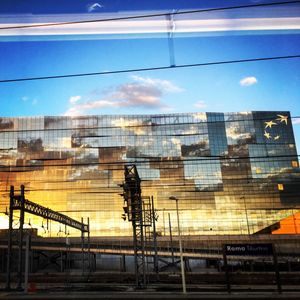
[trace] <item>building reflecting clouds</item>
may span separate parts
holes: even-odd
[[[64,213],[78,220],[90,217],[92,235],[105,236],[131,235],[131,225],[121,219],[123,199],[119,194],[122,190],[119,185],[124,181],[124,163],[136,164],[142,183],[142,195],[147,196],[153,195],[159,216],[157,227],[160,232],[166,232],[167,222],[167,213],[171,212],[172,224],[176,225],[175,203],[168,199],[172,195],[178,197],[180,210],[183,234],[241,234],[256,233],[297,212],[300,204],[299,165],[289,112],[242,112],[238,113],[189,113],[184,114],[60,117],[0,118],[0,180],[1,202],[8,206],[8,195],[11,184],[18,190],[21,184],[25,185],[27,199]],[[60,225],[53,223],[49,232],[39,231],[41,235],[56,235]],[[42,220],[37,217],[26,215],[25,221],[30,218],[35,227],[41,229]],[[72,236],[79,233],[69,228]]]

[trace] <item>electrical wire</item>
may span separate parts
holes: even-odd
[[[261,7],[276,6],[294,4],[300,3],[300,1],[286,1],[284,2],[274,2],[254,4],[231,6],[215,8],[199,9],[195,10],[179,11],[164,13],[147,14],[121,17],[90,20],[75,21],[55,23],[38,24],[26,25],[11,26],[5,27],[0,27],[0,30],[19,29],[26,28],[47,27],[60,26],[77,24],[92,23],[104,22],[111,21],[116,21],[145,18],[162,17],[188,14],[203,13],[218,11],[232,10],[250,8]]]
[[[126,73],[131,73],[149,71],[165,70],[169,69],[180,68],[184,68],[201,67],[217,65],[232,64],[253,62],[266,61],[276,60],[291,59],[296,59],[300,58],[300,54],[293,55],[279,56],[270,57],[254,58],[234,60],[209,62],[190,64],[184,64],[173,66],[172,65],[168,66],[163,66],[144,68],[129,69],[109,71],[98,72],[86,73],[68,74],[62,75],[42,76],[36,77],[30,77],[11,79],[4,79],[0,80],[0,83],[6,83],[28,81],[47,80],[54,79],[58,79],[80,77],[105,75],[107,75]]]
[[[205,182],[200,183],[199,186],[208,187],[212,188],[214,192],[218,187],[229,186],[240,190],[247,189],[253,189],[253,186],[271,184],[277,184],[277,182],[286,184],[297,187],[300,182],[300,177],[292,177],[292,180],[279,175],[275,177],[259,177],[255,178],[251,177],[238,178],[234,177],[229,179],[222,178],[222,182],[212,178],[205,178]],[[77,183],[81,183],[85,180],[79,180],[67,185],[60,182],[50,185],[46,183],[41,183],[31,180],[30,182],[32,187],[25,190],[28,191],[62,191],[60,190],[68,191],[72,191],[75,193],[82,193],[88,190],[90,194],[119,194],[122,189],[120,186],[115,185],[110,187],[108,186],[104,187],[100,185],[97,188],[91,185],[91,186],[82,187]],[[148,188],[177,187],[184,191],[189,188],[195,188],[192,192],[212,192],[209,190],[201,190],[197,189],[198,185],[193,182],[198,178],[191,179],[187,179],[177,176],[174,177],[162,178],[164,182],[160,183],[158,178],[147,179],[145,180],[141,179],[142,188]],[[123,182],[124,178],[114,178],[115,182]],[[251,192],[254,193],[264,194],[265,190],[257,191],[259,190]],[[0,192],[4,193],[9,191],[2,189]],[[25,182],[19,180],[20,184]],[[203,180],[203,178],[199,178],[198,180]],[[18,180],[13,182],[17,184]],[[289,175],[293,175],[290,172]],[[217,179],[221,181],[221,178]],[[90,181],[95,182],[92,180],[88,180]]]

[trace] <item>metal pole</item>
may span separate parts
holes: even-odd
[[[138,288],[140,287],[139,272],[138,257],[137,246],[138,248],[137,241],[136,229],[135,220],[135,215],[133,221],[132,219],[133,233],[133,237],[134,253],[134,257],[135,275],[136,287]]]
[[[183,292],[185,295],[186,291],[186,287],[185,274],[183,258],[182,244],[181,235],[180,226],[179,213],[178,204],[178,200],[176,197],[176,204],[177,220],[178,230],[179,244],[180,256],[181,268],[182,282],[182,286]]]
[[[48,233],[49,238],[50,236],[49,224],[49,220],[47,217],[46,222],[47,229]]]
[[[282,292],[281,280],[279,270],[277,255],[276,249],[274,244],[272,244],[273,256],[274,265],[275,269],[275,273],[277,286],[278,293],[281,294]]]
[[[90,220],[88,216],[87,220],[88,226],[88,260],[89,272],[91,271],[91,267],[90,254]]]
[[[65,260],[65,269],[68,271],[70,269],[69,262],[69,258],[70,244],[68,234],[66,237],[66,245]]]
[[[25,197],[24,192],[25,194],[25,189],[24,185],[21,185],[21,202],[20,217],[19,236],[19,252],[18,259],[19,263],[18,270],[18,280],[17,289],[20,290],[22,289],[22,270],[23,260],[22,256],[23,238],[23,234],[24,216],[24,207]]]
[[[164,237],[166,235],[165,222],[165,209],[163,209],[163,229],[164,235],[163,233]]]
[[[225,275],[227,291],[229,293],[231,293],[231,287],[229,275],[229,271],[226,252],[226,247],[224,244],[222,247],[223,257],[223,259],[225,271]]]
[[[157,246],[157,239],[156,226],[156,222],[154,204],[153,196],[151,196],[152,215],[153,225],[153,231],[154,255],[153,260],[154,258],[154,270],[157,275],[158,275],[158,263]]]
[[[62,273],[64,271],[63,266],[63,252],[61,248],[60,253],[60,272]]]
[[[298,234],[297,225],[296,218],[296,214],[294,214],[294,210],[292,210],[293,222],[294,222],[295,234]]]
[[[25,260],[25,276],[24,285],[25,293],[29,292],[28,291],[28,286],[29,270],[29,259],[30,243],[30,236],[29,233],[26,237]]]
[[[147,284],[146,275],[147,269],[146,271],[145,256],[145,241],[146,237],[144,235],[145,231],[144,233],[145,228],[143,224],[143,204],[142,199],[140,194],[139,192],[138,199],[138,210],[140,222],[139,226],[140,234],[141,253],[141,264],[140,264],[142,271],[142,279],[143,281],[140,287],[144,288],[146,285]]]
[[[97,262],[96,253],[92,253],[93,257],[93,270],[96,271],[97,271]]]
[[[173,240],[172,237],[172,228],[171,224],[170,213],[168,213],[169,225],[170,240],[171,254],[172,258],[172,262],[173,268],[175,264],[174,255]]]
[[[82,258],[82,276],[84,273],[84,229],[83,220],[83,216],[81,219],[82,226],[81,235],[81,242]]]
[[[121,272],[126,272],[126,259],[125,254],[122,254],[121,257],[121,267],[120,265]]]
[[[7,259],[6,282],[6,290],[10,290],[11,269],[11,265],[12,245],[12,234],[13,214],[13,206],[14,190],[14,186],[11,186],[10,189],[10,196],[9,215],[9,220],[8,239]]]

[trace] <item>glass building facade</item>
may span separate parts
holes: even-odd
[[[179,204],[182,233],[186,235],[213,234],[253,234],[259,232],[281,220],[297,213],[300,204],[299,169],[298,159],[289,112],[252,112],[236,113],[197,113],[150,115],[118,115],[104,116],[0,118],[0,188],[2,205],[8,206],[10,185],[14,185],[16,190],[24,183],[27,199],[65,214],[77,220],[90,218],[91,236],[116,236],[131,235],[131,223],[122,221],[123,206],[122,189],[120,185],[124,179],[124,164],[136,164],[140,176],[143,196],[153,196],[158,216],[157,229],[162,235],[168,234],[169,213],[172,225],[176,231],[176,220],[175,203],[169,200],[170,195],[179,198]],[[45,223],[41,218],[26,214],[24,221],[39,229],[39,234],[46,236],[56,236],[62,231],[59,224],[50,224],[47,231],[41,227]],[[1,222],[8,223],[7,217],[1,215]],[[68,229],[71,235],[79,235],[79,232]]]

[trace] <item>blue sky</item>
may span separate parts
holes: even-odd
[[[169,27],[173,31],[174,55],[176,65],[251,58],[293,55],[300,55],[300,31],[299,27],[300,3],[291,5],[213,12],[182,17],[174,15],[173,22],[167,22],[165,18],[147,19],[141,32],[135,32],[142,23],[124,24],[103,29],[96,24],[87,29],[79,26],[73,28],[72,35],[67,27],[43,29],[37,34],[32,30],[0,30],[0,80],[28,77],[59,75],[166,66],[170,65],[170,54],[168,46],[168,33],[164,30]],[[260,110],[290,110],[293,117],[300,117],[300,58],[292,59],[187,68],[174,68],[163,70],[60,79],[4,83],[0,83],[1,116],[71,115],[86,114],[141,114],[206,111],[218,111],[222,112]],[[86,1],[78,0],[20,1],[2,0],[0,6],[0,27],[33,23],[92,19],[158,12],[165,12],[235,5],[267,3],[271,1],[128,1]],[[294,129],[299,149],[300,145],[300,118],[294,118]],[[156,32],[153,26],[161,23],[160,29]],[[183,24],[191,24],[183,30]]]

